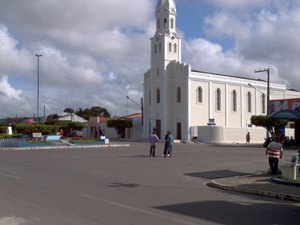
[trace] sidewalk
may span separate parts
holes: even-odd
[[[296,186],[297,185],[290,185],[292,184],[276,178],[272,178],[268,175],[264,174],[240,176],[225,178],[223,178],[212,180],[208,183],[208,186],[225,190],[238,192],[275,198],[285,200],[291,201],[300,202],[300,184]]]

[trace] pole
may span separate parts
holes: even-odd
[[[270,69],[268,68],[266,69],[255,70],[255,73],[266,72],[267,72],[267,115],[271,114],[270,113],[269,110],[270,106],[269,108],[270,102]],[[267,131],[266,135],[268,139],[269,137],[269,133],[267,129],[266,133]]]
[[[40,70],[39,66],[40,68],[39,62],[39,58],[43,55],[37,54],[36,55],[36,56],[38,60],[38,64],[37,77],[37,123],[39,123],[39,82],[40,84],[39,77],[39,68]]]

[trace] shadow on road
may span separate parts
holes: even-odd
[[[185,175],[193,177],[198,177],[206,179],[216,179],[229,177],[238,176],[248,175],[250,174],[235,171],[227,170],[217,170],[215,171],[207,171],[203,172],[187,173]]]
[[[280,207],[279,207],[272,203],[255,203],[247,202],[240,204],[231,202],[221,201],[205,201],[201,202],[196,202],[155,207],[156,208],[162,210],[187,216],[201,219],[214,222],[219,224],[230,225],[254,225],[252,224],[259,225],[284,224],[291,224],[289,225],[297,224],[300,220],[299,208],[295,206],[286,204],[280,204]]]

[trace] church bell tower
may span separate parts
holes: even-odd
[[[146,73],[144,87],[145,111],[145,119],[149,121],[148,125],[145,128],[145,134],[150,134],[154,128],[159,137],[163,138],[164,134],[170,129],[170,123],[171,119],[170,112],[170,108],[168,104],[170,100],[170,92],[172,92],[170,85],[171,73],[167,66],[173,61],[181,62],[181,40],[178,36],[176,30],[176,5],[174,0],[158,0],[155,13],[156,19],[156,30],[154,35],[151,39],[151,69]]]

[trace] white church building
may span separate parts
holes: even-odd
[[[181,40],[176,31],[176,5],[174,0],[159,0],[156,7],[156,31],[154,35],[151,39],[151,67],[144,75],[144,98],[143,131],[144,137],[148,137],[154,128],[159,137],[163,139],[166,132],[170,130],[174,138],[183,142],[195,139],[206,142],[213,143],[231,143],[245,142],[245,137],[247,132],[251,132],[251,142],[262,143],[266,134],[265,129],[258,127],[251,126],[250,118],[254,115],[267,115],[267,81],[260,79],[257,80],[245,77],[230,75],[226,75],[192,70],[190,65],[182,62],[181,56],[182,52]],[[269,83],[270,87],[270,99],[286,99],[299,97],[300,93],[292,90],[288,90],[285,84]]]

